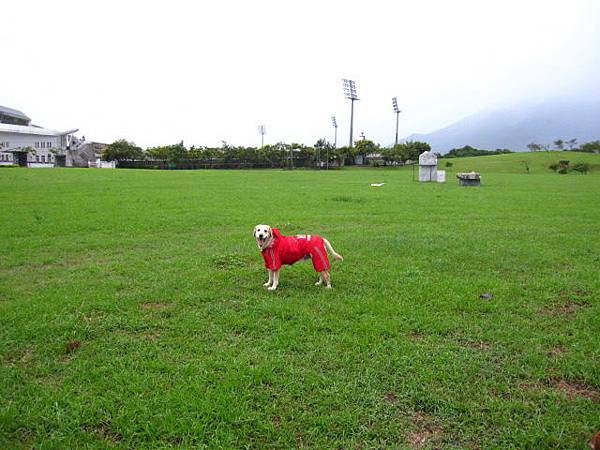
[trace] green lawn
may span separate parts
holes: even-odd
[[[483,187],[459,187],[450,173],[446,185],[413,183],[410,169],[349,169],[333,171],[159,171],[68,169],[0,169],[0,448],[420,448],[534,448],[585,449],[592,434],[600,429],[600,173],[559,175],[547,171],[540,155],[525,155],[537,169],[527,176],[517,162],[503,162],[493,171],[495,156],[455,160],[454,170],[482,169]],[[325,235],[346,259],[332,265],[333,291],[313,285],[317,278],[309,262],[284,268],[277,292],[265,291],[266,273],[251,233],[255,223],[270,223],[288,234],[305,232]],[[600,155],[584,155],[597,165]],[[369,187],[372,182],[386,182],[383,187]]]
[[[453,163],[449,170],[461,172],[475,170],[484,173],[488,172],[501,173],[512,173],[527,174],[526,166],[530,169],[529,174],[536,174],[553,173],[549,169],[549,165],[564,160],[569,161],[570,166],[580,163],[588,163],[592,171],[600,172],[600,155],[582,152],[565,151],[545,151],[533,153],[529,152],[476,157],[454,158],[441,159],[439,163],[439,168],[443,170],[447,169],[446,162]]]

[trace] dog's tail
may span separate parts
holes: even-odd
[[[338,260],[343,261],[343,257],[335,251],[330,243],[327,239],[323,238],[324,243],[327,250],[334,258],[334,259]]]

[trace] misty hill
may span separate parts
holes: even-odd
[[[435,152],[444,153],[452,149],[468,145],[478,148],[491,150],[505,148],[515,151],[525,151],[530,142],[552,145],[553,140],[559,139],[568,140],[576,137],[579,144],[600,139],[600,101],[581,101],[556,101],[533,105],[524,105],[504,109],[485,111],[465,118],[446,127],[427,134],[414,134],[404,139],[428,142]]]

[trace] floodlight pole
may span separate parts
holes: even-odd
[[[334,148],[337,148],[337,125],[335,125],[334,134]]]
[[[335,116],[332,116],[332,122],[334,129],[334,148],[337,148],[337,129],[338,127],[337,122]]]
[[[261,136],[261,148],[265,147],[264,146],[264,134],[266,133],[266,129],[265,125],[259,125],[258,129]]]
[[[396,126],[395,141],[395,145],[398,145],[398,131],[399,119],[399,115],[400,111],[396,112]]]
[[[332,116],[332,124],[334,128],[334,148],[337,148],[337,129],[338,127],[337,122],[335,116]],[[329,165],[329,143],[327,146],[327,155],[326,168],[328,171]]]
[[[349,146],[349,148],[352,148],[353,144],[353,113],[354,107],[353,107],[355,99],[353,98],[351,98],[351,110],[350,127]]]
[[[352,148],[353,144],[353,121],[354,101],[359,99],[358,98],[355,81],[347,79],[342,79],[344,92],[346,98],[351,100],[351,107],[350,130],[350,137],[349,148]]]
[[[396,126],[395,141],[395,145],[399,144],[398,143],[398,133],[399,115],[401,111],[402,110],[399,110],[396,96],[392,98],[393,109],[396,114]]]

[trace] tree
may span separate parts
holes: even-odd
[[[430,145],[424,142],[414,141],[409,141],[404,144],[405,154],[406,160],[410,160],[414,161],[418,160],[420,154],[424,153],[426,151],[430,151],[431,149]]]
[[[296,148],[297,152],[296,153],[297,157],[304,161],[304,165],[306,166],[308,161],[308,165],[313,165],[316,161],[316,152],[314,148],[301,144]]]
[[[316,158],[318,162],[325,161],[331,164],[335,159],[335,150],[334,145],[322,138],[314,144],[314,148],[316,153]]]
[[[600,140],[595,140],[597,141],[594,141],[583,144],[579,147],[579,151],[593,153],[600,153]]]
[[[348,156],[352,153],[349,147],[345,146],[341,147],[339,147],[334,149],[335,155],[335,159],[337,160],[338,164],[340,167],[344,165],[344,163]]]
[[[577,142],[577,138],[575,138],[568,140],[566,143],[569,148],[569,150],[571,150],[576,146]]]
[[[565,149],[564,148],[564,141],[562,139],[558,139],[553,142],[556,148],[556,149],[561,150]]]
[[[532,152],[541,151],[543,147],[542,146],[541,144],[533,143],[533,142],[529,144],[528,143],[527,148]]]
[[[115,161],[138,160],[145,159],[145,155],[142,149],[132,142],[128,142],[124,139],[120,139],[106,146],[103,151],[102,155],[102,159],[108,161]]]
[[[159,160],[164,160],[172,162],[177,162],[189,159],[190,157],[188,151],[184,145],[182,140],[180,143],[172,145],[155,147],[147,149],[147,155],[154,159]]]
[[[353,155],[361,155],[366,156],[370,154],[379,152],[379,146],[372,141],[367,139],[361,139],[355,143],[353,150]]]
[[[401,162],[406,160],[405,153],[406,155],[405,148],[405,144],[398,144],[390,148],[385,148],[381,150],[382,159],[384,160],[384,164],[397,162]]]

